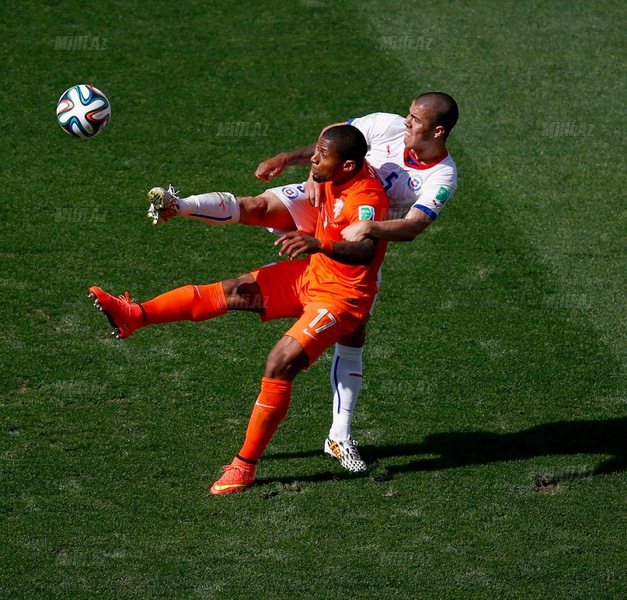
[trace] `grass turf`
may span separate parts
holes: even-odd
[[[2,294],[1,490],[0,593],[5,598],[409,598],[432,599],[621,598],[626,594],[625,563],[625,210],[615,184],[624,174],[624,118],[621,101],[624,16],[618,3],[579,4],[530,2],[425,3],[304,1],[268,7],[250,2],[108,3],[103,15],[75,2],[26,2],[2,8],[0,47],[5,58],[0,145],[3,149]],[[284,321],[259,325],[253,315],[232,315],[204,324],[184,323],[142,331],[125,342],[114,341],[84,295],[91,284],[145,298],[180,284],[219,280],[276,258],[267,232],[236,226],[210,229],[187,221],[151,229],[145,216],[144,191],[171,180],[187,193],[216,189],[253,193],[264,189],[251,175],[260,159],[313,140],[322,125],[379,109],[403,114],[413,96],[427,89],[444,89],[458,98],[463,116],[449,143],[460,168],[460,190],[440,219],[412,244],[392,244],[386,260],[383,287],[366,350],[367,375],[355,431],[372,470],[366,477],[351,477],[320,452],[329,422],[328,355],[297,380],[292,408],[259,468],[260,484],[234,497],[210,498],[205,489],[239,446],[267,352],[285,329]],[[109,129],[94,140],[72,140],[54,124],[54,102],[64,89],[76,83],[92,83],[108,94],[114,111]],[[59,50],[59,38],[88,35],[93,50]],[[293,170],[278,181],[291,182],[305,171]]]

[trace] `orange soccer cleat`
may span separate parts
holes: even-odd
[[[138,303],[134,303],[127,292],[117,298],[100,289],[99,287],[94,286],[89,289],[89,297],[94,299],[94,305],[102,311],[115,329],[112,333],[117,337],[123,339],[128,337],[138,328],[144,324],[144,312],[142,308]]]
[[[241,461],[235,459],[232,464],[224,466],[222,476],[210,487],[210,494],[217,495],[243,491],[252,485],[255,479],[255,465],[247,465]]]

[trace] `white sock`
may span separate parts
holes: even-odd
[[[216,225],[239,222],[240,214],[240,210],[238,202],[236,198],[233,194],[226,192],[212,192],[204,194],[195,195],[179,199],[179,210],[178,215],[202,221],[204,223]]]
[[[363,347],[357,348],[336,344],[331,371],[331,383],[333,391],[333,421],[329,434],[329,438],[336,441],[347,441],[351,435],[351,425],[363,379],[363,368],[362,361]]]

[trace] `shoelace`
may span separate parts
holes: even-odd
[[[127,290],[125,293],[118,296],[118,299],[129,304],[133,303],[134,299],[131,298],[129,293]]]
[[[230,465],[225,465],[223,468],[223,473],[225,473],[234,470],[241,472],[243,474],[247,473],[246,469],[240,466],[229,464]]]
[[[361,457],[358,452],[356,447],[357,445],[357,441],[353,439],[349,439],[351,440],[344,442],[340,447],[344,452],[345,456],[346,456],[350,459],[358,461],[362,461]]]
[[[249,473],[248,470],[240,466],[230,464],[228,465],[223,466],[223,476],[232,471],[237,471],[240,475],[242,478],[247,477],[249,477]]]

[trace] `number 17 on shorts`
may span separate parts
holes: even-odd
[[[337,320],[329,310],[325,308],[318,308],[317,310],[318,314],[303,331],[304,334],[314,338],[321,332],[331,327],[337,323]]]
[[[328,348],[346,335],[353,332],[361,322],[360,318],[346,311],[343,307],[319,303],[305,305],[303,313],[298,320],[286,334],[295,339],[303,346],[310,359],[310,365]]]

